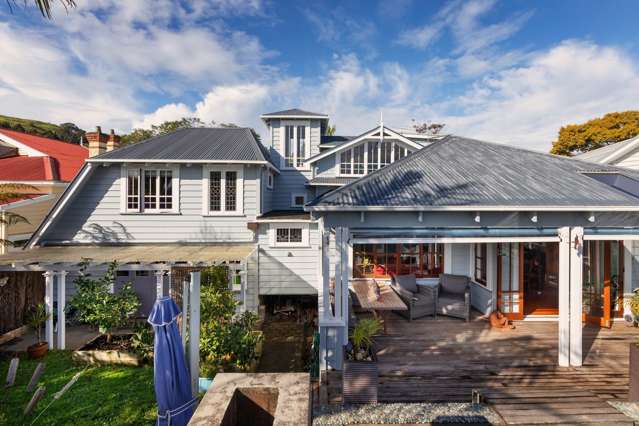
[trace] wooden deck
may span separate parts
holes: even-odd
[[[381,402],[442,401],[470,401],[472,389],[478,389],[509,424],[530,423],[533,418],[539,423],[576,423],[593,421],[618,424],[631,421],[606,403],[607,400],[626,400],[628,389],[628,344],[639,337],[639,330],[617,322],[612,329],[601,329],[589,326],[584,326],[584,366],[580,368],[557,367],[558,330],[556,322],[517,322],[517,329],[507,332],[490,328],[487,321],[476,317],[469,323],[445,317],[434,320],[430,317],[409,322],[395,314],[388,320],[388,335],[376,337],[379,348],[378,359],[380,373],[379,392]]]

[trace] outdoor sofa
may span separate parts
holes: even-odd
[[[436,305],[437,289],[432,287],[417,285],[415,273],[406,275],[393,275],[391,278],[391,287],[406,305],[409,310],[403,311],[395,311],[399,314],[409,319],[409,321],[428,315],[436,316]]]
[[[462,275],[445,274],[440,274],[440,280],[439,284],[436,288],[437,293],[436,300],[436,310],[437,314],[464,319],[468,322],[470,320],[471,302],[470,281],[469,277]]]

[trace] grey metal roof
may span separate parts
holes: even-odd
[[[263,114],[260,117],[267,118],[271,116],[273,117],[296,116],[303,116],[323,118],[328,118],[327,114],[311,112],[303,110],[296,108],[275,112]]]
[[[563,157],[454,136],[448,137],[369,175],[309,203],[309,207],[383,207],[404,207],[409,208],[448,207],[452,206],[471,209],[475,207],[528,206],[567,207],[592,206],[614,206],[639,207],[639,199],[588,176],[583,172],[604,172],[621,173],[639,182],[639,174],[622,168],[598,165]]]
[[[603,162],[607,158],[613,154],[625,148],[633,143],[635,143],[639,140],[639,136],[634,138],[629,139],[608,145],[602,147],[597,149],[580,154],[574,157],[575,158],[580,160],[598,163]]]
[[[308,183],[308,185],[313,186],[340,186],[349,184],[361,178],[355,177],[317,177],[312,179]]]
[[[337,144],[347,142],[351,140],[356,138],[356,136],[349,136],[329,135],[325,135],[321,136],[321,143],[322,145],[327,144]]]
[[[246,128],[184,128],[168,134],[156,137],[120,148],[92,158],[89,161],[116,160],[176,160],[189,161],[200,160],[223,161],[271,161],[267,150],[261,143],[257,141],[250,129]]]

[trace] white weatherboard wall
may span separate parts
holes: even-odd
[[[309,247],[269,247],[268,225],[264,224],[260,226],[258,238],[259,248],[259,295],[276,295],[281,294],[292,295],[296,294],[303,295],[316,295],[318,282],[317,273],[320,260],[318,253],[320,239],[316,224],[310,224]]]
[[[121,214],[120,209],[120,165],[113,165],[109,167],[98,167],[83,188],[66,207],[58,222],[65,226],[51,226],[42,240],[46,242],[173,242],[246,242],[253,241],[253,232],[246,228],[247,221],[255,219],[259,209],[258,203],[258,174],[261,168],[257,166],[244,166],[244,216],[203,216],[202,166],[196,165],[188,167],[183,165],[180,169],[180,214]]]

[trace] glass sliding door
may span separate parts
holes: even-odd
[[[522,262],[521,256],[523,252],[519,243],[500,243],[497,247],[498,308],[506,316],[511,319],[522,319],[524,310],[522,275],[523,270],[521,266]]]
[[[586,322],[604,327],[611,327],[611,318],[622,315],[623,306],[623,243],[618,241],[585,241],[583,252],[583,315]]]

